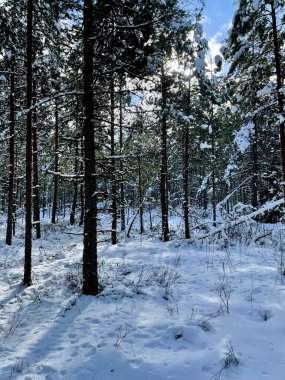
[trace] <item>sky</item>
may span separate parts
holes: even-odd
[[[204,12],[205,18],[204,16],[203,26],[205,35],[208,40],[211,53],[212,57],[219,53],[221,42],[227,37],[227,31],[231,24],[232,19],[236,9],[237,9],[236,0],[206,0],[206,6]]]

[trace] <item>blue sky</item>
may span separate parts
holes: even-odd
[[[206,6],[204,12],[205,18],[203,22],[203,26],[205,35],[209,42],[210,49],[215,52],[212,54],[217,54],[221,42],[227,35],[227,30],[232,20],[235,10],[237,9],[236,0],[206,0]]]

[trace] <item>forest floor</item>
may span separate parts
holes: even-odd
[[[209,244],[196,239],[189,242],[174,236],[170,242],[162,243],[155,232],[128,239],[123,236],[115,247],[103,242],[99,248],[99,268],[102,291],[98,297],[80,296],[82,243],[81,229],[77,227],[43,225],[42,239],[33,241],[33,285],[27,288],[22,286],[24,241],[22,233],[19,229],[11,247],[5,245],[5,221],[0,227],[0,379],[51,380],[204,380],[212,379],[265,380],[283,380],[285,371],[285,292],[283,264],[283,243],[281,234],[261,245],[236,243],[231,247],[217,242]]]

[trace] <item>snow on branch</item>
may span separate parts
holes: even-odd
[[[247,215],[244,215],[234,221],[226,223],[219,228],[205,235],[197,237],[198,240],[202,240],[209,237],[213,236],[219,233],[221,233],[225,230],[229,228],[231,228],[243,223],[247,222],[256,217],[259,215],[261,215],[267,211],[271,210],[285,202],[283,198],[278,200],[269,202],[263,205],[262,207],[255,211]]]
[[[220,207],[224,205],[243,185],[251,179],[251,177],[247,177],[244,181],[239,184],[239,186],[238,186],[230,193],[221,201],[217,204],[217,207]]]
[[[75,174],[67,174],[59,172],[57,172],[47,169],[44,170],[46,174],[51,174],[51,175],[67,179],[72,180],[76,180],[74,179],[81,180],[85,177],[83,175]]]
[[[28,109],[21,111],[17,113],[16,117],[17,121],[20,117],[27,115],[30,112],[39,107],[47,103],[51,102],[51,101],[60,97],[74,95],[82,94],[81,92],[75,91],[71,91],[69,92],[65,92],[56,94],[56,95],[45,98],[39,101],[33,105],[33,106]]]

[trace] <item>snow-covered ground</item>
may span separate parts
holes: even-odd
[[[191,243],[175,238],[170,243],[162,243],[155,234],[123,239],[115,246],[99,245],[99,264],[102,293],[97,297],[79,295],[80,287],[82,244],[79,228],[45,226],[42,239],[33,243],[33,285],[27,289],[21,285],[23,270],[23,237],[19,231],[12,247],[4,246],[5,226],[2,222],[1,229],[0,267],[0,379],[44,380],[191,380],[221,379],[256,380],[283,380],[285,371],[285,287],[280,269],[283,265],[282,244],[262,246],[249,246],[237,245],[225,248],[195,242]]]

